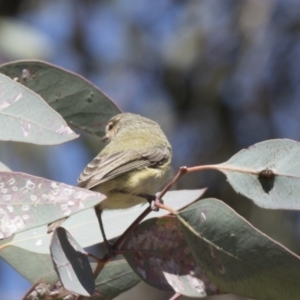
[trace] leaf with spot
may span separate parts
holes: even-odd
[[[93,84],[79,75],[45,62],[34,60],[24,60],[7,63],[0,66],[0,72],[12,78],[16,78],[19,82],[38,94],[71,125],[91,134],[103,137],[105,132],[105,126],[111,117],[121,112],[111,99]]]
[[[93,273],[88,257],[88,253],[82,248],[66,229],[59,227],[54,231],[50,247],[50,252],[55,269],[65,289],[71,292],[84,296],[91,296],[95,290],[95,285]]]
[[[224,292],[235,294],[248,298],[265,300],[298,299],[300,292],[299,280],[300,272],[300,258],[296,255],[255,228],[235,212],[223,202],[215,199],[204,199],[179,212],[178,219],[190,249],[196,262],[208,279],[216,285]]]
[[[2,74],[0,74],[0,140],[24,142],[47,145],[59,144],[69,141],[78,137],[67,125],[63,118],[56,112],[37,94],[17,82]]]
[[[210,282],[201,270],[197,265],[186,242],[178,220],[173,216],[167,216],[165,217],[152,219],[142,223],[136,228],[128,238],[122,247],[121,252],[135,271],[145,282],[154,287],[162,290],[175,292],[188,297],[204,297],[211,295],[219,294],[218,288]]]
[[[249,198],[260,207],[272,209],[300,209],[300,143],[292,140],[284,139],[274,139],[255,144],[247,149],[243,149],[226,162],[215,166],[227,176],[229,182],[236,191]]]
[[[54,221],[68,216],[82,210],[95,206],[106,198],[103,194],[53,181],[21,173],[7,172],[0,172],[0,238],[7,238],[16,233],[34,227],[50,223]]]

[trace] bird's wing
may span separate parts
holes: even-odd
[[[78,179],[78,186],[90,189],[104,182],[114,178],[124,173],[139,169],[146,167],[154,167],[162,164],[168,160],[170,155],[169,149],[165,148],[158,148],[154,149],[150,149],[146,151],[142,152],[134,151],[122,151],[107,155],[99,155],[92,160],[83,171]]]

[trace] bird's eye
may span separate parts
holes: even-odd
[[[109,124],[108,125],[108,129],[107,127],[108,131],[112,130],[113,126],[113,124],[111,123]]]

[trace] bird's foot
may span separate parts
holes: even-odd
[[[149,203],[151,210],[155,211],[159,211],[158,205],[156,204],[162,204],[163,202],[163,200],[158,198],[156,195],[144,194],[139,194],[138,196],[145,198]]]

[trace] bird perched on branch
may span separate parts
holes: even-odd
[[[104,240],[107,244],[100,213],[105,209],[120,209],[127,208],[146,201],[150,202],[155,199],[155,193],[168,183],[171,175],[171,169],[170,167],[172,155],[171,147],[165,135],[157,123],[147,118],[131,113],[121,113],[111,118],[106,127],[106,136],[102,139],[109,142],[101,151],[86,167],[78,178],[78,186],[105,194],[108,197],[96,207],[97,214]]]

